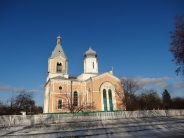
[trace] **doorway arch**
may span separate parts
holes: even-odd
[[[102,111],[111,111],[116,110],[116,103],[115,92],[115,88],[113,84],[109,82],[105,82],[101,85],[100,89],[101,95],[101,101]]]

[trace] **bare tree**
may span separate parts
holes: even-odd
[[[172,98],[171,110],[172,109],[184,109],[184,97],[176,97]]]
[[[178,74],[177,75],[181,72],[184,76],[184,15],[180,16],[176,15],[175,18],[175,30],[170,32],[171,34],[172,41],[170,45],[170,50],[172,53],[174,57],[175,58],[171,61],[175,61],[176,65],[180,66],[174,71]]]
[[[8,106],[6,105],[1,101],[0,102],[0,115],[4,115],[7,114]]]
[[[4,106],[3,102],[1,100],[0,103],[0,112]]]
[[[4,102],[0,101],[0,115],[11,115],[20,114],[21,111],[25,111],[28,114],[36,114],[43,113],[43,111],[42,107],[38,106],[35,105],[35,101],[33,99],[33,93],[29,92],[26,92],[25,90],[19,93],[14,94],[14,95],[12,94],[11,98],[6,100],[6,102],[2,103]]]
[[[140,83],[140,80],[136,78],[127,77],[123,77],[122,79],[121,77],[121,84],[123,85],[125,93],[133,94],[134,95],[137,91],[141,89],[142,87]]]
[[[70,111],[70,113],[72,113],[74,115],[78,113],[79,112],[85,113],[87,111],[92,111],[96,109],[95,103],[93,102],[87,102],[86,98],[85,100],[85,95],[81,94],[78,95],[76,101],[74,101],[74,97],[69,93],[60,93],[62,94],[58,95],[58,99],[60,97],[62,97],[63,101],[61,107],[59,108],[61,108],[65,111]],[[56,108],[58,109],[58,106],[61,106],[59,105],[58,104]]]
[[[123,99],[123,103],[126,104],[126,110],[135,110],[137,109],[139,105],[138,106],[137,96],[134,94],[142,88],[141,84],[140,83],[139,79],[128,77],[123,77],[125,78],[120,78],[121,82],[121,85],[124,91],[124,95],[125,95]]]
[[[33,99],[33,93],[22,91],[23,92],[19,92],[21,93],[15,97],[15,101],[13,106],[16,107],[17,111],[15,112],[20,112],[21,110],[27,112],[25,113],[31,112],[31,107],[32,109],[35,105],[35,103]]]
[[[161,109],[162,107],[162,105],[161,98],[160,98],[155,90],[143,90],[141,94],[139,95],[139,99],[140,109],[142,110],[146,110]]]

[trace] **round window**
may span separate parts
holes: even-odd
[[[59,86],[59,90],[62,90],[62,86]]]

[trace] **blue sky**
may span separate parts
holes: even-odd
[[[184,0],[105,0],[26,0],[0,0],[0,48],[1,52],[0,57],[0,100],[5,101],[11,98],[12,92],[16,95],[19,91],[23,89],[34,92],[34,98],[37,105],[43,105],[43,94],[44,90],[43,86],[46,82],[48,57],[49,58],[56,45],[56,37],[60,34],[62,38],[62,45],[69,62],[69,74],[80,75],[83,71],[83,54],[88,50],[90,45],[98,53],[99,69],[99,74],[110,70],[113,65],[114,73],[117,77],[131,77],[140,79],[145,88],[155,88],[160,94],[166,88],[172,96],[184,96],[184,76],[180,75],[176,76],[174,71],[176,67],[175,63],[170,61],[174,58],[169,51],[169,45],[171,41],[169,31],[174,30],[174,16],[184,14]]]

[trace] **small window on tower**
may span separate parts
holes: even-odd
[[[93,70],[94,68],[94,61],[93,63]]]
[[[62,72],[62,64],[61,63],[57,63],[57,72]]]

